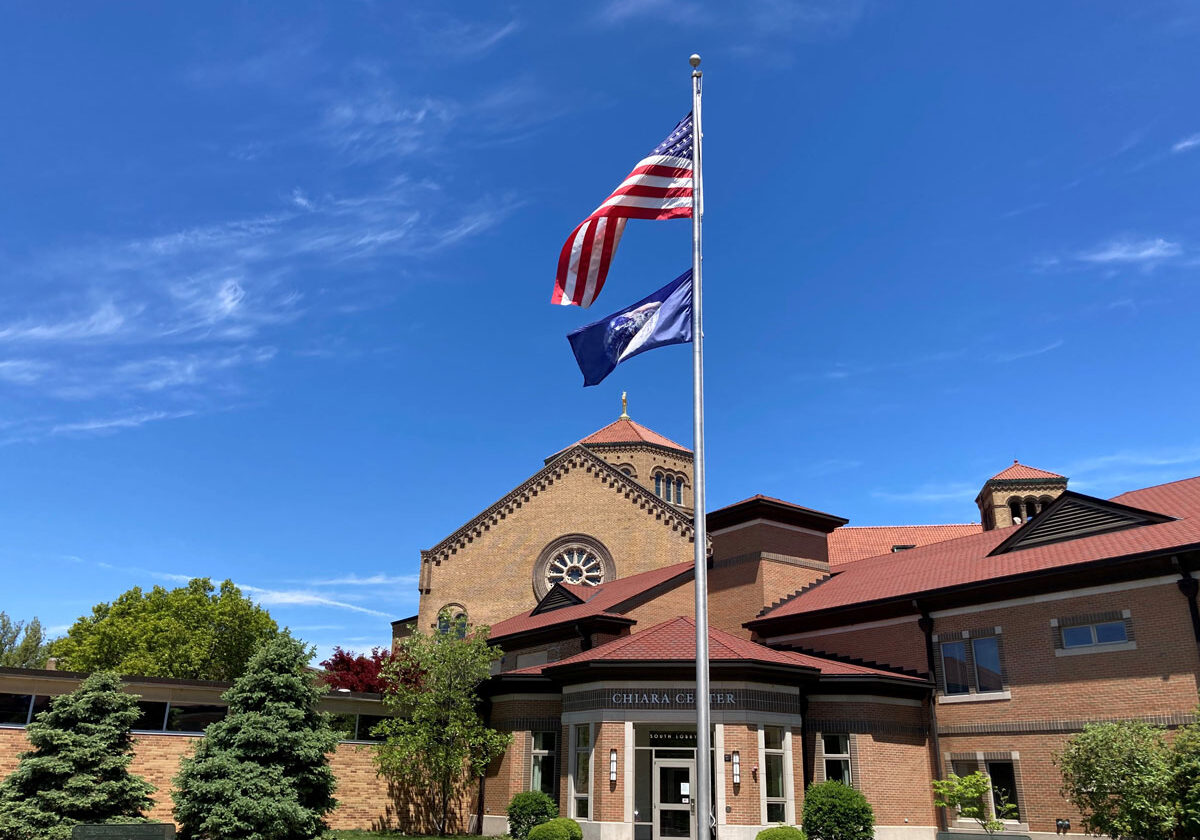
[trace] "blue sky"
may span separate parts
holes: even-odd
[[[59,628],[123,590],[202,575],[234,579],[319,650],[386,643],[389,620],[415,611],[418,555],[539,467],[543,457],[614,419],[627,389],[634,418],[684,443],[691,439],[689,349],[666,347],[625,364],[600,387],[583,390],[564,333],[666,284],[689,264],[687,222],[631,222],[602,296],[588,312],[548,305],[558,251],[569,232],[690,107],[688,54],[705,56],[706,294],[709,501],[714,508],[760,491],[871,524],[972,521],[977,487],[1014,459],[1070,475],[1072,488],[1102,496],[1199,473],[1200,137],[1200,12],[1189,2],[1032,3],[609,0],[592,4],[9,4],[0,15],[0,341],[0,559],[7,582],[0,609]]]

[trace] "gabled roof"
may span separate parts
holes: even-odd
[[[680,663],[694,662],[696,655],[696,626],[691,618],[681,616],[554,663],[505,672],[504,676],[515,675],[551,674],[558,670],[589,663],[613,662]],[[878,676],[924,683],[922,678],[786,650],[776,650],[715,628],[709,628],[709,663],[754,664],[791,667],[815,677],[817,673],[844,676]]]
[[[769,623],[782,618],[887,601],[905,601],[924,595],[985,582],[1016,578],[1084,564],[1200,548],[1200,477],[1125,493],[1111,501],[1169,520],[1033,546],[996,555],[995,548],[1038,524],[1038,518],[1017,529],[994,530],[896,553],[853,562],[824,582],[783,603],[760,618],[746,624],[761,633],[769,633]],[[1074,498],[1093,499],[1073,493]]]
[[[828,538],[829,564],[833,567],[870,557],[892,553],[895,546],[919,547],[962,537],[981,533],[983,529],[980,523],[960,524],[885,526],[845,526],[833,531]]]
[[[1024,527],[1019,528],[990,553],[994,555],[1081,537],[1170,521],[1172,517],[1109,501],[1100,500],[1069,491],[1065,491]]]
[[[689,515],[654,494],[646,487],[624,474],[616,467],[581,445],[573,445],[551,457],[543,467],[503,497],[428,550],[422,551],[422,558],[448,556],[512,513],[551,484],[557,478],[574,468],[584,468],[593,476],[615,488],[632,504],[653,508],[661,522],[689,537],[692,532],[692,520]]]
[[[494,642],[504,638],[598,617],[623,618],[622,613],[632,607],[635,601],[657,587],[673,588],[690,580],[692,576],[693,562],[687,561],[594,586],[559,583],[555,585],[532,610],[492,625],[489,638]],[[549,609],[544,608],[548,601],[552,603]]]
[[[1014,458],[1013,465],[991,477],[988,481],[1037,480],[1050,480],[1065,481],[1067,477],[1047,471],[1021,464]]]

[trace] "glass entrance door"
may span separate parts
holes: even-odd
[[[653,840],[669,840],[681,838],[696,838],[694,819],[695,808],[694,801],[694,761],[678,759],[655,759],[653,766]]]

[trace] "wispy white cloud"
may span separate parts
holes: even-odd
[[[1077,259],[1084,262],[1096,264],[1145,264],[1158,262],[1181,254],[1183,250],[1179,243],[1169,241],[1163,238],[1137,240],[1121,239],[1111,241],[1095,249],[1078,254]]]
[[[1042,346],[1027,350],[995,353],[990,356],[991,360],[998,363],[1006,363],[1022,359],[1033,357],[1047,353],[1059,348],[1065,344],[1065,340],[1059,339]]]
[[[405,585],[415,584],[418,579],[416,575],[389,575],[385,573],[380,573],[363,577],[352,574],[332,579],[314,580],[309,583],[314,586],[375,586],[400,584]]]
[[[154,411],[121,416],[94,419],[56,425],[51,428],[50,433],[56,435],[100,434],[135,428],[153,422],[190,416],[193,412],[188,411],[176,412]]]
[[[57,342],[86,340],[116,335],[125,324],[126,318],[112,302],[106,302],[90,314],[64,320],[37,321],[29,319],[0,326],[0,342]]]
[[[1200,133],[1184,138],[1172,145],[1171,150],[1174,154],[1192,150],[1196,148],[1200,148]]]
[[[364,614],[388,618],[390,614],[332,598],[318,592],[310,590],[292,589],[284,590],[263,588],[239,583],[239,588],[263,606],[306,606],[336,608]]]

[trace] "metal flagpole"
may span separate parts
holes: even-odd
[[[701,237],[703,208],[701,95],[702,84],[701,56],[694,54],[689,58],[692,67],[693,123],[693,268],[692,320],[694,399],[694,549],[696,660],[696,684],[695,695],[697,728],[696,785],[694,800],[696,804],[697,840],[710,840],[714,820],[711,801],[710,699],[708,649],[707,572],[703,388],[702,267]]]

